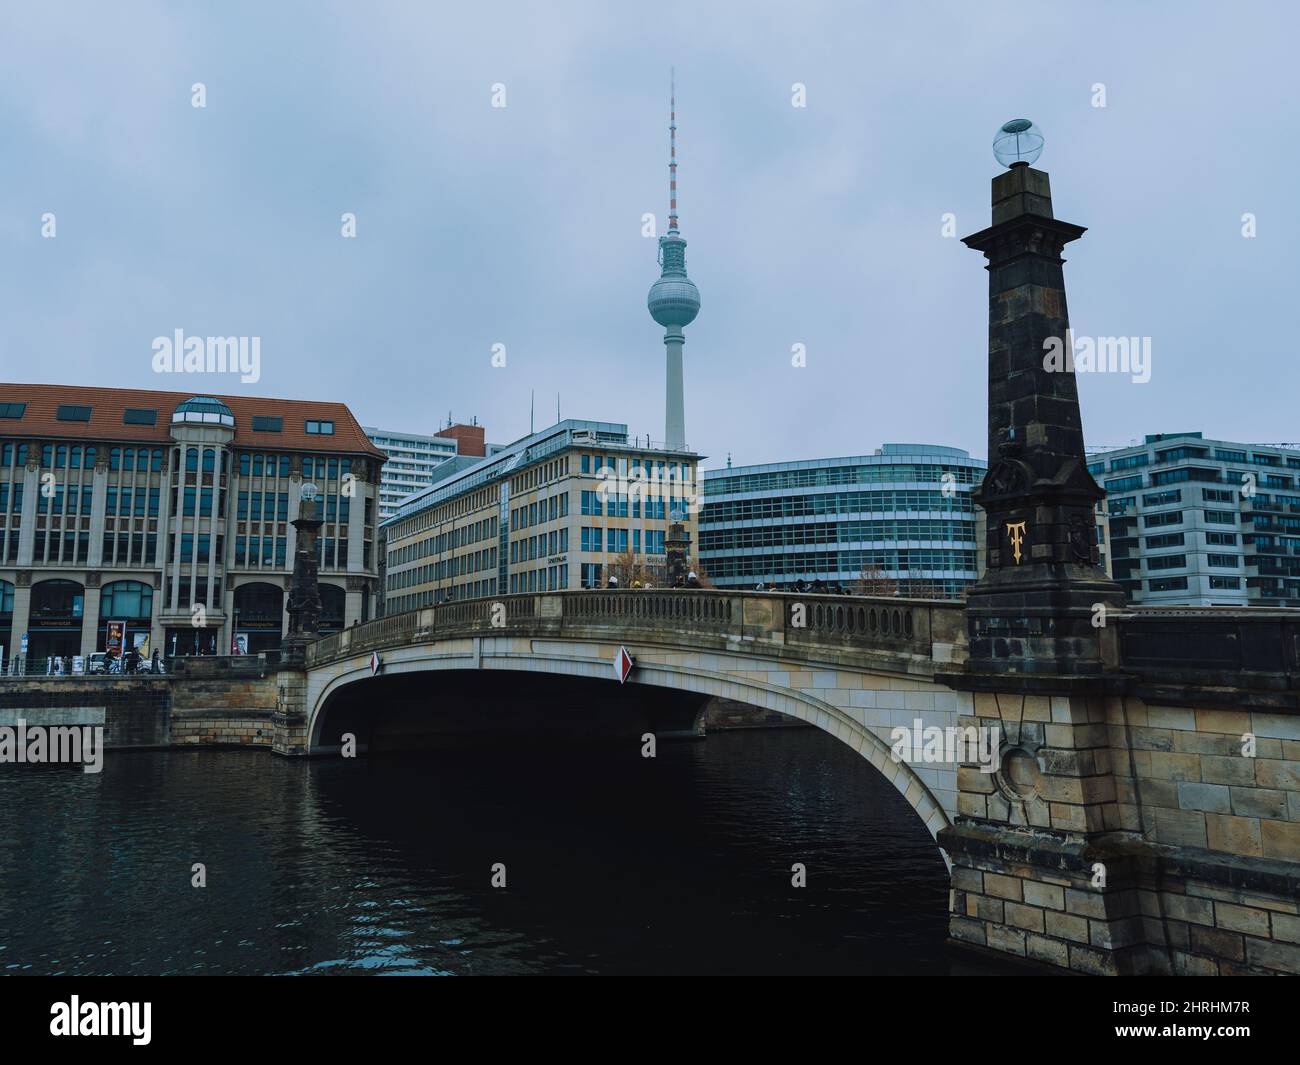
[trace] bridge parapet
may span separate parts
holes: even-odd
[[[449,603],[383,618],[319,639],[307,649],[308,668],[368,652],[455,636],[478,635],[583,635],[619,639],[626,635],[671,634],[675,640],[685,635],[763,645],[777,653],[790,649],[837,658],[859,655],[886,656],[916,664],[961,662],[965,652],[965,627],[959,602],[870,597],[722,591],[709,589],[620,589],[505,596]]]
[[[1300,611],[1233,607],[1189,607],[1181,608],[1134,608],[1120,618],[1120,649],[1122,670],[1135,677],[1140,689],[1172,686],[1200,689],[1219,688],[1224,697],[1240,705],[1243,698],[1257,702],[1262,698],[1295,708],[1300,694]]]

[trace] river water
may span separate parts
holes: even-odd
[[[102,774],[63,767],[0,767],[0,972],[83,974],[443,973],[946,973],[956,969],[944,950],[948,877],[935,843],[901,797],[861,757],[817,729],[718,732],[704,741],[660,745],[657,759],[642,759],[639,748],[548,748],[476,750],[354,760],[285,761],[263,752],[187,751],[108,754]],[[806,887],[791,886],[795,862],[806,867]],[[504,864],[505,888],[491,886],[496,863]],[[203,864],[207,886],[193,887],[195,863]]]

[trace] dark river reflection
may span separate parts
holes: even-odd
[[[658,759],[642,759],[637,748],[547,748],[465,751],[351,761],[287,762],[264,753],[199,751],[108,755],[103,773],[0,766],[0,971],[43,973],[559,973],[828,972],[945,973],[946,870],[935,844],[901,797],[856,754],[818,730],[717,733],[703,742],[660,745]],[[492,865],[506,865],[507,888],[491,888]],[[807,867],[807,887],[791,887],[791,865]],[[206,865],[207,887],[191,887],[193,863]]]

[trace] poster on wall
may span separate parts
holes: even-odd
[[[106,621],[106,632],[105,649],[110,657],[117,657],[122,654],[125,635],[125,621]]]
[[[248,633],[239,633],[234,636],[232,651],[233,654],[242,656],[248,654]]]

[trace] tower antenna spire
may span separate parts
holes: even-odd
[[[683,382],[683,347],[685,340],[682,330],[696,318],[700,305],[698,290],[686,273],[686,240],[680,235],[677,216],[675,71],[673,67],[670,77],[670,210],[668,230],[658,238],[658,259],[662,275],[651,287],[647,300],[647,305],[652,318],[665,329],[664,339],[666,358],[665,446],[670,449],[685,450],[685,436]]]
[[[678,232],[677,197],[677,169],[675,139],[676,134],[675,113],[675,67],[670,67],[670,211],[668,232],[674,234]]]

